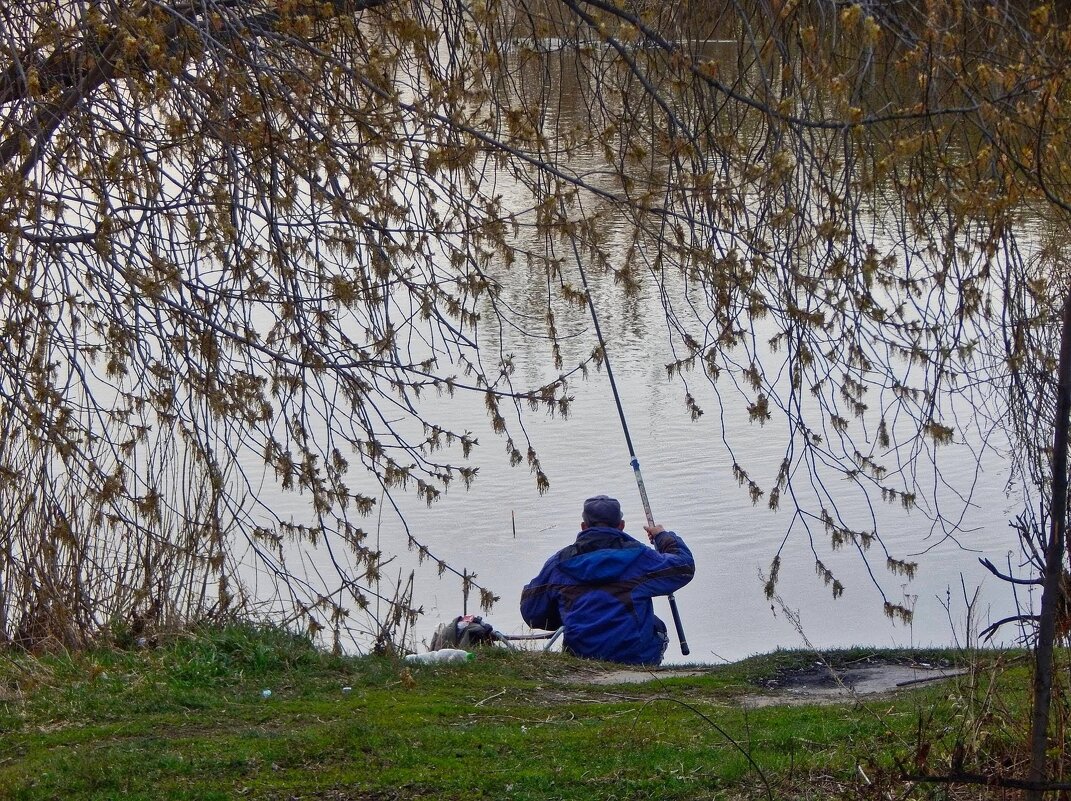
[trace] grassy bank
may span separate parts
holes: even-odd
[[[909,765],[919,757],[920,730],[932,769],[960,743],[973,752],[986,736],[985,754],[1007,750],[1005,716],[1017,716],[1026,674],[1023,660],[1010,659],[952,683],[926,684],[874,700],[830,705],[781,703],[753,708],[743,700],[769,692],[770,680],[815,662],[814,654],[784,652],[711,669],[700,676],[665,678],[640,684],[593,685],[598,666],[559,656],[488,650],[466,666],[415,667],[387,657],[343,658],[324,654],[286,633],[238,627],[176,636],[149,650],[100,649],[72,656],[36,658],[0,654],[0,798],[289,799],[660,799],[874,797],[885,788],[909,789],[895,781],[897,760]],[[951,660],[963,655],[886,653],[881,658]],[[826,655],[836,664],[875,655],[855,650]]]

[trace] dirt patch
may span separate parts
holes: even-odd
[[[963,669],[935,666],[923,663],[911,664],[870,662],[835,669],[821,663],[805,669],[783,673],[763,684],[765,693],[746,697],[745,704],[751,706],[763,706],[790,703],[834,702],[852,700],[860,697],[892,693],[927,683],[949,679],[966,673]]]
[[[706,675],[711,670],[700,667],[654,667],[650,668],[636,667],[607,667],[605,663],[590,662],[586,660],[576,660],[569,665],[567,670],[550,677],[553,681],[563,683],[598,686],[655,682],[666,679],[701,676]]]
[[[705,675],[708,671],[696,669],[658,668],[656,669],[616,669],[598,672],[582,679],[587,683],[597,685],[632,684],[663,680],[672,678],[700,676]]]
[[[783,672],[761,684],[762,692],[748,695],[741,700],[745,705],[755,707],[782,704],[836,702],[848,701],[861,697],[892,693],[927,683],[949,679],[966,673],[962,669],[918,663],[867,662],[834,669],[819,662],[807,668]],[[608,669],[582,668],[561,678],[574,683],[600,686],[656,682],[668,679],[706,675],[710,670],[699,668],[667,668],[650,669],[628,668]]]

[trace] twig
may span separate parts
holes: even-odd
[[[503,689],[498,692],[492,695],[487,697],[480,701],[475,704],[476,707],[482,706],[485,703],[503,695],[508,691],[505,689]]]
[[[953,673],[942,673],[930,676],[911,679],[897,682],[895,686],[900,687],[905,687],[918,684],[952,678],[966,674],[965,670]]]
[[[764,786],[769,801],[774,801],[774,796],[772,788],[767,777],[758,763],[747,748],[743,747],[731,734],[692,704],[670,697],[652,698],[646,705],[659,701],[666,701],[680,705],[694,714],[715,730],[732,746],[743,756],[758,776]]]

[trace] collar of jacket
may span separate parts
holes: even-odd
[[[561,559],[566,560],[575,556],[601,550],[643,548],[642,544],[626,533],[615,527],[607,526],[592,526],[578,534],[575,542],[560,552]]]

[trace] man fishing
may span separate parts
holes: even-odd
[[[668,643],[667,625],[654,615],[652,597],[671,594],[689,582],[694,574],[694,557],[679,535],[653,523],[644,527],[653,549],[626,534],[619,501],[601,494],[584,501],[581,529],[574,543],[551,556],[537,577],[524,587],[521,598],[521,614],[527,625],[549,631],[564,626],[564,650],[583,657],[629,664],[660,665]]]

